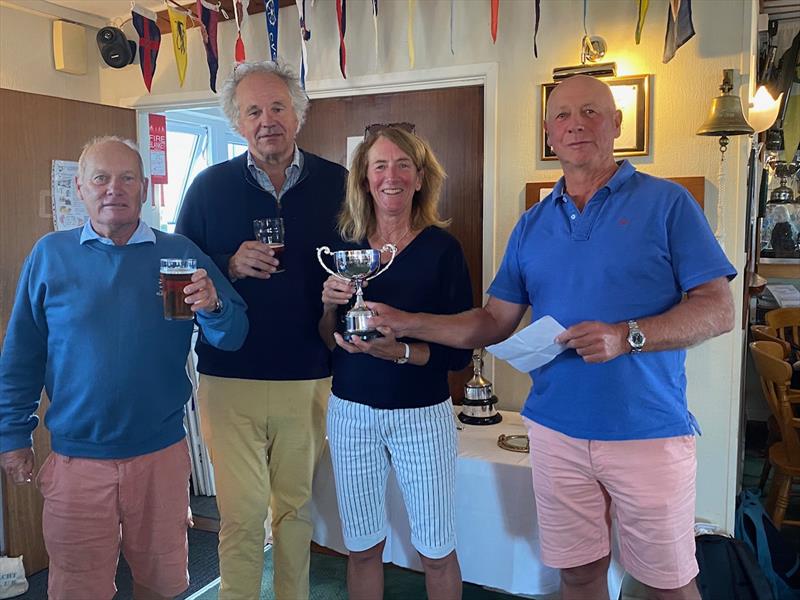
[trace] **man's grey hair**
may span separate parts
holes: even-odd
[[[294,111],[298,121],[298,132],[302,126],[304,122],[309,103],[308,97],[303,89],[297,76],[293,70],[279,58],[278,61],[247,62],[236,65],[231,74],[223,83],[220,94],[220,105],[233,128],[238,131],[239,109],[236,97],[236,91],[239,83],[247,76],[256,73],[270,74],[278,77],[285,83],[288,89]]]
[[[128,147],[136,154],[141,178],[144,179],[144,170],[143,161],[137,144],[133,140],[114,135],[94,137],[85,144],[78,160],[78,178],[82,180],[84,175],[86,159],[91,149],[98,145],[110,142],[120,143]]]

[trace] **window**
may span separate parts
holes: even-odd
[[[195,177],[208,166],[228,160],[243,153],[247,148],[246,142],[231,128],[219,109],[215,108],[194,109],[166,111],[167,123],[167,152],[168,184],[155,187],[155,202],[158,207],[159,217],[159,228],[168,232],[173,232],[184,196]]]

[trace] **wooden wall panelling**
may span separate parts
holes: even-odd
[[[113,134],[136,139],[136,120],[135,111],[9,90],[0,88],[0,232],[0,338],[4,338],[22,264],[36,240],[53,229],[51,210],[51,160],[77,160],[84,143],[92,137]],[[46,568],[47,558],[41,536],[41,496],[32,485],[17,486],[3,480],[4,516],[7,552],[12,556],[23,554],[27,574]],[[41,423],[33,435],[38,466],[50,452],[49,434]],[[39,412],[44,413],[45,401]]]
[[[163,35],[171,33],[171,24],[167,10],[157,11],[157,24],[160,31]],[[234,0],[221,0],[221,4],[222,8],[228,16],[220,12],[219,17],[219,21],[234,20],[233,4]],[[248,15],[257,15],[265,12],[265,5],[264,0],[250,0],[248,8]],[[295,0],[278,0],[278,5],[280,9],[296,6]],[[196,3],[187,4],[180,1],[180,5],[194,14],[196,13]],[[197,26],[196,22],[191,19],[187,23],[187,28],[191,28]],[[177,7],[170,2],[166,3],[175,10]],[[262,26],[266,29],[266,24],[263,18],[261,18]]]

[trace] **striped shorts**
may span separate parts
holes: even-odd
[[[386,511],[386,492],[389,469],[393,465],[409,518],[412,544],[419,553],[428,558],[443,558],[455,550],[455,471],[457,452],[457,439],[451,400],[430,407],[407,409],[379,409],[342,399],[332,394],[329,401],[327,421],[328,437],[336,483],[337,497],[345,544],[350,551],[363,551],[373,547],[386,538],[388,527]]]

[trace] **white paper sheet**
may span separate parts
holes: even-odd
[[[549,362],[564,350],[567,346],[554,343],[554,338],[566,329],[552,317],[546,315],[502,342],[487,347],[486,350],[498,358],[506,361],[519,371],[527,373]]]

